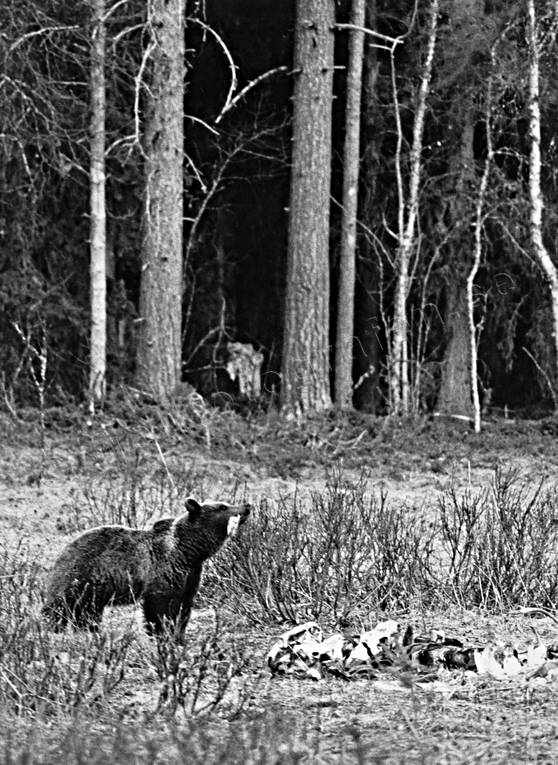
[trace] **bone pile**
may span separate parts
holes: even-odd
[[[442,630],[432,630],[429,635],[417,634],[411,625],[404,628],[394,619],[377,623],[375,627],[356,636],[347,636],[337,633],[325,638],[319,624],[313,621],[295,627],[282,635],[267,654],[267,663],[272,675],[320,680],[328,676],[350,679],[360,678],[375,679],[381,676],[399,674],[403,677],[413,672],[422,681],[439,678],[440,670],[472,672],[502,679],[517,676],[551,679],[558,679],[558,646],[537,642],[522,650],[505,643],[490,643],[484,646],[465,645],[460,639],[446,636]]]

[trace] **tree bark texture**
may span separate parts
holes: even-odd
[[[91,313],[89,397],[91,411],[104,399],[106,378],[106,210],[105,189],[105,114],[106,110],[105,95],[105,50],[106,38],[104,18],[105,6],[104,0],[92,0],[93,29],[91,47],[90,82],[91,92],[90,99],[91,107],[90,130],[90,309]]]
[[[446,329],[447,343],[443,365],[441,386],[438,398],[438,410],[444,413],[470,417],[472,413],[472,403],[470,382],[471,376],[471,364],[469,334],[469,320],[467,304],[466,279],[459,278],[454,280],[449,279],[446,289],[446,309],[445,314],[447,325]]]
[[[444,313],[446,346],[441,369],[441,377],[437,405],[438,411],[451,415],[472,416],[473,404],[471,393],[471,356],[469,338],[469,320],[466,294],[469,253],[473,251],[473,243],[469,223],[472,213],[470,196],[473,192],[473,184],[475,173],[475,164],[473,147],[474,125],[473,99],[471,95],[462,97],[463,104],[455,104],[454,112],[461,135],[460,146],[454,161],[450,163],[449,180],[453,182],[453,189],[448,190],[447,220],[453,230],[448,248],[449,265],[445,288],[446,298],[446,308]]]
[[[138,385],[160,400],[166,400],[174,391],[181,377],[181,328],[183,281],[183,159],[184,65],[184,34],[185,0],[151,0],[148,7],[151,38],[151,70],[144,139],[145,165],[145,195],[143,219],[142,266],[139,309],[140,315],[136,376]]]
[[[529,125],[530,147],[529,170],[530,220],[530,231],[533,254],[548,284],[551,304],[551,339],[554,356],[554,388],[558,382],[558,276],[557,269],[543,241],[543,228],[542,221],[544,202],[541,187],[541,135],[539,79],[539,45],[537,39],[537,24],[534,0],[527,0],[528,23],[527,28],[529,55]]]
[[[452,133],[459,138],[459,145],[453,149],[449,164],[446,214],[440,217],[448,221],[449,243],[447,249],[448,271],[446,282],[446,310],[444,316],[446,345],[441,368],[441,378],[437,404],[438,410],[443,413],[470,417],[474,416],[474,402],[471,389],[472,345],[469,338],[470,332],[469,309],[467,305],[468,283],[471,264],[476,255],[476,245],[471,229],[470,222],[475,213],[474,196],[476,192],[476,164],[474,154],[474,130],[477,117],[475,105],[479,99],[479,89],[485,87],[483,83],[466,80],[457,84],[451,107],[451,119]],[[451,35],[443,42],[447,45],[455,44],[458,49],[466,48],[464,41],[474,36],[484,14],[484,3],[480,0],[453,0],[451,8]]]
[[[353,400],[356,407],[369,412],[376,412],[380,403],[379,384],[379,373],[381,358],[379,337],[380,323],[380,277],[379,260],[370,236],[364,235],[359,237],[358,256],[356,264],[355,313],[355,331],[356,343],[353,347],[355,355],[354,373],[356,381]],[[377,50],[372,40],[368,37],[368,45],[365,39],[362,94],[361,159],[359,190],[359,217],[366,230],[373,231],[382,222],[382,207],[376,198],[380,163],[380,150],[379,139],[385,129],[384,118],[378,105],[377,84],[379,66]],[[366,24],[369,29],[377,29],[376,0],[367,0]]]
[[[293,121],[292,154],[285,320],[283,347],[281,401],[285,411],[298,415],[306,411],[319,411],[331,406],[329,375],[329,228],[331,153],[331,113],[332,105],[334,0],[298,0],[295,31]]]
[[[390,396],[390,410],[392,414],[408,414],[410,401],[409,380],[409,370],[407,300],[410,284],[410,264],[415,242],[416,224],[419,206],[419,193],[422,164],[422,148],[427,98],[429,94],[437,32],[439,5],[439,0],[431,0],[428,33],[427,51],[418,94],[409,161],[410,170],[407,199],[402,199],[401,164],[401,141],[402,137],[400,123],[398,129],[397,168],[399,195],[399,239],[397,257],[397,271],[394,302],[394,312],[391,337],[389,382]],[[399,118],[395,81],[394,77],[394,96],[398,122]]]
[[[343,177],[341,233],[336,343],[335,352],[335,401],[338,408],[352,408],[353,381],[352,377],[353,365],[354,316],[355,294],[356,250],[356,234],[360,157],[360,132],[364,39],[364,32],[354,29],[349,32],[349,51],[347,72]],[[363,28],[365,20],[365,0],[352,0],[350,24]]]

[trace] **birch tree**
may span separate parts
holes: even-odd
[[[391,63],[394,103],[397,129],[396,164],[396,181],[399,201],[398,220],[398,242],[396,264],[397,269],[393,321],[391,331],[389,383],[390,409],[391,414],[408,414],[410,399],[409,384],[409,370],[407,301],[410,285],[410,266],[412,254],[416,244],[415,239],[419,202],[419,195],[422,163],[421,158],[427,99],[429,92],[436,41],[439,6],[439,0],[432,0],[430,7],[426,57],[421,77],[417,100],[409,162],[410,167],[407,197],[405,201],[401,164],[401,157],[403,138],[398,101],[393,47],[391,55]]]
[[[466,297],[469,331],[470,383],[470,396],[472,403],[474,432],[481,433],[481,409],[478,385],[478,347],[474,313],[474,283],[481,263],[482,253],[482,234],[484,218],[484,208],[493,156],[492,129],[491,123],[492,101],[492,74],[489,79],[487,90],[485,117],[487,150],[476,203],[474,240],[475,241],[473,263],[467,276],[466,289]]]
[[[145,195],[143,217],[142,263],[140,295],[140,323],[136,374],[138,385],[162,401],[172,395],[181,376],[181,328],[183,277],[183,143],[185,52],[184,44],[185,0],[149,0],[148,9],[149,49],[151,67],[143,147],[145,155]]]
[[[535,0],[527,0],[527,31],[529,66],[529,135],[530,141],[529,174],[530,222],[530,236],[533,255],[548,285],[551,308],[551,335],[554,354],[554,382],[558,381],[558,274],[556,266],[544,244],[543,235],[543,217],[544,201],[541,186],[541,125],[539,79],[540,46],[537,35],[537,22]]]
[[[360,152],[360,127],[364,40],[365,0],[353,0],[350,23],[359,29],[352,29],[349,33],[349,51],[347,71],[344,150],[341,234],[336,342],[335,353],[335,402],[339,408],[351,408],[353,384],[352,378],[355,292],[356,228],[357,219]]]
[[[331,406],[329,375],[329,225],[331,158],[331,123],[334,39],[334,0],[297,0],[295,32],[292,154],[285,319],[283,344],[281,402],[286,411],[297,415],[307,411],[319,411]]]
[[[106,376],[106,215],[105,192],[105,53],[106,36],[104,18],[105,10],[105,0],[92,0],[93,25],[92,29],[90,77],[91,90],[90,145],[90,304],[91,316],[89,398],[91,411],[104,399]]]

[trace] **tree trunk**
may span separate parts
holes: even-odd
[[[379,378],[380,356],[379,333],[380,314],[379,309],[379,277],[378,258],[369,236],[363,235],[359,241],[355,298],[356,305],[355,314],[355,380],[354,403],[357,408],[370,412],[376,412],[379,404]],[[381,112],[378,107],[377,94],[378,62],[377,49],[371,41],[366,51],[363,70],[362,109],[362,152],[359,197],[360,218],[365,228],[371,231],[381,222],[382,209],[376,197],[378,172],[380,164],[380,149],[377,141],[385,129]],[[376,29],[376,0],[367,0],[366,26],[370,29]]]
[[[360,130],[364,32],[352,29],[349,33],[349,52],[346,89],[345,131],[343,177],[341,234],[336,345],[335,352],[335,400],[338,408],[352,408],[353,378],[352,380],[353,358],[356,246],[356,233],[360,155]],[[351,24],[360,27],[364,27],[365,15],[365,0],[352,0]]]
[[[438,410],[445,413],[464,416],[468,417],[472,415],[471,381],[471,365],[469,319],[467,302],[466,281],[461,278],[449,280],[446,289],[446,309],[445,313],[447,342],[446,351],[442,369],[442,378],[438,401]]]
[[[467,278],[466,300],[469,324],[470,366],[470,385],[472,402],[474,431],[479,434],[481,430],[481,408],[478,387],[478,352],[477,333],[474,318],[474,281],[480,266],[482,251],[483,211],[493,156],[492,129],[491,123],[492,105],[492,72],[491,70],[486,97],[486,129],[487,151],[484,168],[477,197],[475,221],[475,242],[473,262]],[[494,49],[492,49],[491,55],[492,71],[494,68]]]
[[[285,411],[297,415],[310,410],[320,411],[331,406],[329,375],[329,230],[331,155],[331,113],[332,105],[334,0],[298,0],[295,29],[293,137],[284,341],[283,346],[281,401]]]
[[[541,153],[540,149],[541,137],[539,92],[539,45],[537,39],[537,24],[534,0],[527,0],[528,22],[527,30],[529,54],[529,125],[530,147],[529,176],[529,191],[531,207],[530,214],[530,233],[533,253],[549,287],[551,306],[551,339],[554,356],[554,387],[558,382],[558,275],[556,267],[544,244],[542,229],[542,218],[544,203],[541,187]]]
[[[467,256],[473,249],[473,240],[468,223],[472,214],[470,199],[474,174],[474,109],[472,94],[463,98],[463,104],[454,104],[453,113],[457,116],[461,129],[461,144],[455,162],[450,162],[449,179],[453,187],[448,192],[449,201],[447,218],[453,230],[453,241],[448,257],[450,268],[446,286],[446,309],[444,314],[446,346],[441,369],[441,378],[437,404],[437,410],[445,414],[470,417],[473,413],[473,402],[471,394],[471,346],[469,340],[469,315],[467,303]]]
[[[184,0],[150,0],[148,10],[152,37],[151,72],[144,141],[145,163],[145,196],[143,222],[142,267],[139,310],[140,316],[136,377],[138,385],[164,402],[174,391],[181,377],[181,326],[183,279],[183,146],[184,64],[184,29],[185,7]]]
[[[92,413],[97,404],[101,403],[105,395],[106,373],[106,213],[105,186],[105,59],[105,25],[104,21],[105,5],[104,0],[92,0],[93,29],[91,47],[90,81],[91,91],[90,148],[90,304],[91,316],[90,349],[89,404]]]
[[[441,370],[441,380],[437,403],[438,410],[446,414],[473,417],[474,399],[471,388],[472,353],[473,345],[470,340],[465,344],[465,332],[470,335],[470,319],[467,301],[471,265],[470,252],[476,258],[476,243],[470,225],[474,212],[473,196],[475,192],[476,164],[474,154],[474,132],[476,117],[476,103],[479,99],[478,87],[467,81],[460,87],[456,87],[456,97],[451,105],[451,123],[454,128],[453,133],[460,138],[459,147],[454,147],[449,162],[447,197],[447,214],[439,217],[448,221],[450,243],[448,256],[449,270],[446,288],[446,311],[444,315],[446,345]],[[451,11],[451,31],[461,47],[465,40],[473,37],[484,12],[484,3],[480,0],[453,0]],[[445,44],[452,44],[451,36]],[[460,296],[455,293],[459,290],[463,292]],[[483,225],[479,218],[478,225]]]
[[[413,130],[413,137],[409,159],[410,173],[407,199],[403,200],[401,173],[401,151],[402,137],[394,67],[392,58],[392,76],[398,134],[396,168],[399,197],[399,211],[397,265],[397,271],[394,302],[394,312],[391,336],[389,381],[390,395],[390,409],[392,414],[408,414],[410,401],[409,380],[409,363],[407,329],[407,300],[410,283],[410,267],[411,257],[415,244],[415,230],[418,213],[422,146],[427,97],[429,92],[436,40],[439,8],[439,0],[431,0],[427,52],[419,90]]]

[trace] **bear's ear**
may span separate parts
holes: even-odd
[[[196,499],[192,497],[188,497],[185,502],[185,506],[188,511],[189,515],[192,520],[198,517],[201,513],[201,506]]]

